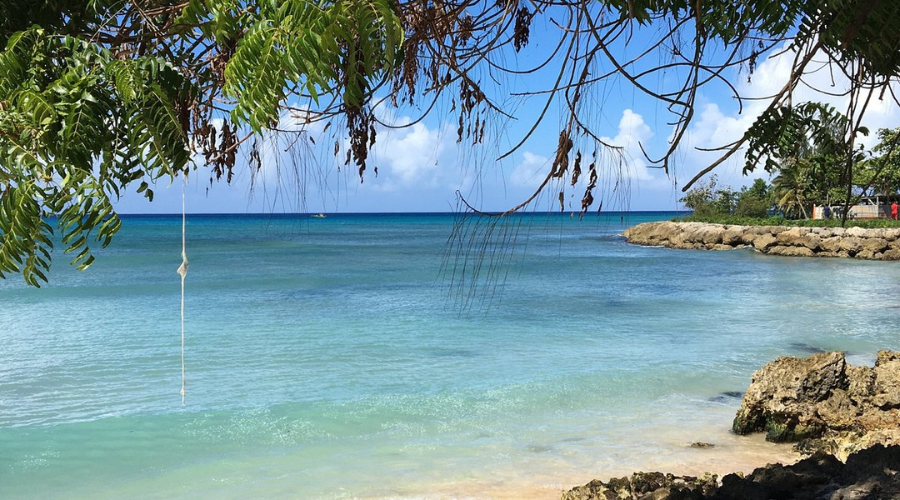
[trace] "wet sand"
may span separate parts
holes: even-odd
[[[491,478],[433,484],[408,485],[401,491],[364,497],[365,500],[558,500],[563,492],[596,479],[607,480],[613,477],[629,476],[638,471],[655,471],[680,475],[701,476],[707,473],[723,476],[735,472],[750,473],[756,468],[772,463],[791,464],[802,458],[787,444],[775,444],[766,442],[763,435],[739,436],[720,430],[710,435],[712,447],[691,447],[692,441],[683,440],[686,436],[678,432],[660,433],[658,451],[641,456],[622,454],[612,457],[597,457],[598,465],[592,470],[575,470],[562,459],[554,458],[545,462],[546,470],[497,470]]]

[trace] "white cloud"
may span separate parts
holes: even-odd
[[[441,157],[447,148],[446,135],[439,130],[430,128],[420,122],[406,128],[393,130],[388,133],[380,130],[379,138],[372,151],[374,162],[379,168],[379,175],[386,175],[385,184],[398,183],[402,186],[417,184],[433,185],[437,181],[436,174]]]
[[[639,142],[645,142],[651,138],[653,134],[649,126],[646,125],[642,116],[629,109],[624,110],[618,126],[619,132],[617,136],[612,141],[617,145],[625,148],[630,152],[639,151]]]
[[[849,88],[849,80],[839,71],[824,64],[825,55],[817,55],[808,66],[808,73],[804,75],[794,94],[793,103],[810,102],[823,102],[835,107],[838,111],[847,114],[850,97],[844,94]],[[794,56],[794,52],[784,52],[768,59],[761,64],[754,75],[751,83],[742,87],[742,91],[762,97],[775,93],[788,81]],[[879,128],[896,127],[900,118],[900,110],[888,94],[883,100],[879,98],[879,93],[875,92],[866,111],[862,124],[869,127],[874,132]],[[767,105],[769,101],[758,101],[751,106],[749,114],[755,119]],[[867,138],[859,138],[867,148],[873,146],[877,141],[874,133]],[[893,90],[898,91],[900,87],[895,84]],[[864,96],[859,101],[866,100]]]
[[[600,137],[605,143],[621,148],[625,157],[621,158],[616,154],[599,152],[598,166],[599,182],[594,194],[597,200],[606,200],[608,205],[612,200],[627,196],[627,192],[640,188],[645,188],[650,191],[671,191],[671,181],[648,168],[640,144],[647,145],[653,136],[652,130],[641,115],[630,109],[625,109],[619,121],[615,137]],[[527,197],[543,182],[551,167],[552,158],[527,151],[523,151],[520,160],[510,172],[507,178],[510,189],[509,194],[518,201]],[[591,161],[589,156],[582,160],[582,176],[574,189],[565,187],[568,181],[559,181],[550,188],[544,190],[548,193],[555,193],[562,189],[579,202],[581,194],[588,184],[587,164]],[[551,209],[556,209],[558,203],[555,196],[548,195],[540,199]],[[577,203],[573,201],[573,207],[577,209]]]
[[[522,155],[522,161],[516,165],[509,177],[510,183],[515,186],[526,186],[533,189],[539,186],[549,172],[550,165],[549,158],[526,151]]]
[[[618,134],[613,138],[601,136],[601,140],[611,145],[623,148],[627,162],[622,174],[633,180],[642,181],[653,181],[658,179],[649,172],[640,144],[646,145],[653,136],[653,132],[645,122],[642,116],[630,109],[625,109],[618,125]]]
[[[721,147],[739,139],[771,102],[766,98],[777,93],[785,86],[790,76],[795,54],[782,48],[774,50],[775,55],[766,59],[759,64],[748,82],[743,74],[736,87],[744,99],[743,113],[726,113],[718,103],[710,101],[708,97],[697,104],[698,113],[683,139],[679,160],[679,177],[686,180],[721,156],[722,152],[704,152],[696,149]],[[793,103],[811,102],[823,102],[833,106],[839,111],[846,113],[849,100],[848,96],[832,95],[845,93],[849,85],[848,80],[836,71],[831,71],[823,63],[825,56],[816,56],[808,67],[811,71],[803,77],[803,82],[796,89],[793,96]],[[895,127],[900,119],[900,111],[889,97],[882,101],[875,96],[870,104],[863,122],[872,132],[869,136],[858,138],[865,147],[872,147],[877,141],[876,132],[878,128]],[[739,151],[728,161],[716,169],[722,183],[736,186],[752,182],[753,178],[768,175],[760,168],[746,178],[741,175],[744,159],[743,151]]]

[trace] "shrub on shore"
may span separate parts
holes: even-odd
[[[718,214],[704,215],[692,214],[692,215],[671,219],[676,222],[698,222],[728,225],[759,226],[781,226],[804,227],[841,227],[841,219],[788,219],[782,216],[764,217],[743,217],[735,215]],[[851,220],[847,220],[845,227],[859,227],[868,229],[881,228],[893,228],[900,227],[900,221],[888,219],[862,220]]]

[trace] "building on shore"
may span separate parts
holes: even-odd
[[[848,218],[858,220],[891,219],[891,204],[895,202],[900,203],[900,196],[894,195],[877,195],[860,199],[856,204],[849,207]],[[840,218],[844,209],[844,203],[837,202],[829,205],[813,205],[812,219]]]

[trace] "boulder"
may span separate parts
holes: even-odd
[[[652,245],[658,245],[663,241],[668,239],[674,228],[671,224],[664,222],[654,222],[650,223],[641,224],[628,228],[623,234],[629,240],[639,244]]]
[[[869,260],[875,260],[877,253],[864,249],[862,249],[853,256],[858,259]]]
[[[767,440],[778,442],[795,442],[798,450],[807,453],[823,451],[845,458],[849,453],[874,444],[892,444],[900,442],[900,352],[880,351],[874,368],[848,366],[841,352],[817,353],[806,358],[780,357],[755,373],[733,422],[733,431],[739,435],[765,431]]]
[[[852,256],[859,252],[863,246],[864,240],[861,238],[853,236],[843,236],[839,241],[838,248],[847,252]]]
[[[768,233],[764,233],[756,237],[752,242],[753,248],[759,251],[764,251],[773,246],[776,245],[777,241],[776,237]]]
[[[804,247],[814,251],[818,250],[821,243],[821,237],[813,233],[807,228],[800,228],[794,227],[778,232],[776,235],[777,244],[781,246],[787,246]]]
[[[825,431],[824,426],[816,411],[816,404],[828,398],[834,389],[846,387],[845,362],[843,352],[813,354],[807,358],[781,357],[766,365],[754,374],[750,385],[733,423],[734,432],[742,435],[765,430],[767,440],[778,442],[789,442],[818,437]]]
[[[631,477],[613,478],[606,482],[596,480],[563,493],[561,500],[670,500],[681,499],[686,500],[710,498],[718,486],[717,476],[711,474],[701,478],[686,476],[677,476],[655,472],[636,472]]]
[[[685,240],[697,244],[711,245],[720,244],[722,239],[722,226],[716,225],[697,223],[688,223],[681,225],[684,229],[685,235],[684,236]]]
[[[596,480],[563,493],[560,500],[772,500],[776,499],[809,500],[884,500],[900,498],[900,446],[875,445],[850,455],[844,464],[832,455],[818,453],[791,465],[773,464],[758,468],[748,475],[728,474],[718,483],[715,476],[708,475],[701,478],[658,473],[637,473],[630,477],[615,478],[605,482]]]
[[[724,226],[721,235],[721,244],[728,245],[734,247],[744,245],[743,237],[746,227],[742,226]]]
[[[883,410],[890,410],[900,408],[900,352],[892,351],[880,351],[877,356],[873,371],[874,373],[873,404]]]
[[[734,431],[741,434],[766,430],[768,439],[798,441],[798,448],[813,455],[792,465],[773,464],[754,470],[750,475],[728,474],[719,483],[716,476],[708,474],[701,478],[651,472],[637,472],[630,477],[614,478],[606,482],[596,480],[563,493],[561,500],[757,500],[790,499],[801,500],[900,499],[900,351],[879,351],[874,367],[848,365],[842,352],[816,353],[806,358],[780,357],[754,373],[734,422]],[[708,443],[693,443],[698,447],[707,447]]]
[[[819,245],[822,251],[836,254],[836,253],[841,251],[841,247],[840,245],[842,238],[839,236],[829,236],[821,239]]]
[[[833,456],[820,453],[788,466],[776,464],[757,469],[745,477],[733,474],[723,477],[721,485],[711,498],[716,500],[785,499],[807,500],[870,499],[900,499],[900,446],[885,447],[877,445],[852,455],[843,463]]]
[[[815,257],[816,255],[813,250],[804,246],[785,246],[777,245],[769,248],[766,252],[771,255],[792,256]]]
[[[693,244],[685,238],[686,233],[681,229],[669,232],[671,233],[668,236],[667,243],[664,245],[671,248],[690,248]]]
[[[752,245],[753,241],[758,237],[762,235],[771,235],[770,227],[765,226],[731,226],[734,228],[740,228],[744,231],[744,235],[742,237],[742,242],[746,245]]]
[[[895,261],[900,260],[900,248],[891,248],[885,251],[884,251],[882,255],[882,259],[891,261]]]
[[[821,247],[822,238],[817,235],[812,233],[808,233],[802,240],[803,245],[817,253]]]

